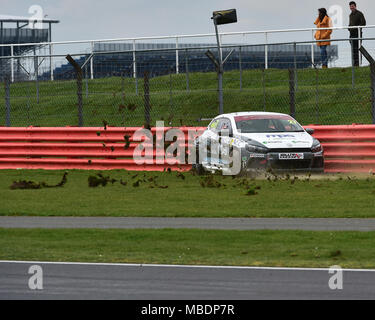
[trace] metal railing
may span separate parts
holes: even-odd
[[[180,74],[180,65],[179,52],[184,49],[182,40],[211,38],[214,40],[216,36],[213,32],[209,34],[181,35],[165,36],[158,36],[131,38],[120,38],[92,40],[67,41],[17,44],[0,44],[0,48],[5,47],[10,47],[11,71],[11,80],[13,83],[15,70],[14,63],[14,59],[18,58],[14,53],[16,47],[26,46],[35,48],[34,52],[41,48],[48,48],[48,54],[44,57],[49,58],[50,72],[50,79],[54,81],[54,57],[62,57],[63,55],[53,53],[58,51],[57,47],[69,45],[71,52],[78,52],[72,48],[76,45],[88,45],[82,50],[87,54],[93,54],[90,64],[90,78],[94,80],[94,64],[93,59],[95,52],[95,44],[102,43],[117,43],[119,42],[132,44],[133,60],[133,77],[137,78],[137,59],[136,54],[139,50],[136,45],[145,41],[156,41],[173,40],[175,48],[175,73]],[[250,36],[262,35],[265,41],[257,41],[265,46],[264,55],[265,70],[269,68],[269,46],[274,45],[281,42],[281,41],[271,41],[270,36],[272,35],[293,33],[300,34],[308,32],[312,38],[295,41],[297,43],[311,43],[311,66],[313,67],[315,63],[314,37],[314,33],[318,30],[348,31],[349,29],[368,30],[375,30],[375,25],[355,27],[338,27],[317,29],[313,28],[290,29],[270,30],[232,32],[220,33],[220,39],[224,46],[225,40],[229,44],[244,45],[251,44],[250,40],[245,37]],[[239,43],[234,39],[239,36],[243,37]],[[285,43],[289,43],[293,41],[283,41]],[[64,54],[67,52],[65,48]],[[39,53],[35,55],[41,56]],[[359,40],[366,40],[365,38]]]
[[[218,115],[218,98],[217,75],[215,68],[205,54],[208,48],[216,54],[215,46],[197,46],[188,48],[179,48],[179,74],[176,74],[175,48],[169,49],[137,50],[137,75],[134,79],[133,51],[113,51],[71,55],[77,63],[75,70],[68,63],[63,54],[52,56],[54,60],[64,59],[67,66],[54,74],[54,82],[50,79],[48,53],[38,56],[24,56],[2,57],[0,75],[5,75],[5,85],[0,92],[0,99],[4,107],[0,112],[0,125],[13,126],[102,126],[104,122],[112,126],[140,126],[149,121],[165,120],[166,125],[180,126],[185,125],[206,125],[205,119],[210,119]],[[225,45],[223,51],[236,50],[226,63],[223,81],[224,112],[246,111],[271,111],[291,114],[302,123],[330,124],[373,123],[375,114],[375,101],[373,95],[375,91],[375,68],[334,68],[327,70],[320,70],[321,58],[314,42],[307,41],[272,44],[267,44],[268,56],[268,70],[264,60],[265,43],[250,45]],[[333,39],[329,53],[332,64],[336,57],[335,47],[343,43],[349,44],[348,39]],[[15,68],[15,79],[11,82],[9,65],[11,58]],[[315,63],[312,69],[310,45],[314,44]],[[375,38],[364,38],[367,44],[373,43]],[[94,72],[90,74],[90,61],[94,61],[92,68]],[[375,50],[369,50],[371,55],[375,56]]]

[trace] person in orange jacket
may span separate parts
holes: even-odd
[[[318,8],[319,14],[319,15],[314,24],[316,25],[318,29],[323,28],[332,28],[333,26],[331,18],[328,16],[327,11],[325,8],[320,8],[319,10]],[[321,52],[322,65],[323,69],[328,67],[328,60],[327,47],[332,43],[329,41],[318,41],[317,44],[320,48]],[[315,34],[315,39],[318,40],[330,40],[331,38],[332,30],[317,30]]]

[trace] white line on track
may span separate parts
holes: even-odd
[[[295,271],[329,271],[329,268],[309,268],[275,267],[258,267],[236,266],[218,266],[196,265],[178,265],[156,264],[138,264],[104,263],[64,262],[51,262],[29,261],[12,261],[0,260],[0,263],[17,264],[31,264],[36,265],[40,264],[49,265],[71,265],[94,266],[110,266],[133,267],[147,267],[170,268],[175,268],[210,269],[232,269],[255,270]],[[375,272],[375,269],[342,269],[343,271],[348,272]]]

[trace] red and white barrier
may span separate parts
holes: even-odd
[[[155,158],[152,164],[137,165],[133,158],[134,151],[139,143],[133,140],[133,135],[139,128],[123,128],[119,127],[97,128],[83,128],[69,127],[47,128],[34,127],[20,128],[10,128],[0,127],[0,169],[92,169],[99,170],[122,169],[140,171],[162,171],[169,168],[173,170],[188,170],[192,167],[187,164],[157,164]],[[364,172],[375,171],[375,125],[358,125],[354,124],[333,126],[310,125],[306,127],[315,129],[314,137],[321,141],[325,149],[326,165],[325,172]],[[196,131],[202,133],[205,128],[194,128],[184,127],[179,129],[184,132],[187,145],[192,142],[189,138],[189,131]],[[163,151],[154,151],[154,157],[163,155]],[[129,137],[129,143],[125,142],[125,136]],[[165,132],[172,128],[164,128]]]
[[[311,125],[306,127],[315,129],[314,137],[321,141],[325,151],[325,171],[334,173],[341,172],[366,172],[375,171],[375,125],[360,125],[355,124],[351,125]]]
[[[35,127],[19,128],[8,128],[0,127],[0,169],[88,169],[101,170],[122,169],[140,171],[162,171],[169,168],[173,170],[189,170],[192,166],[182,163],[172,165],[156,163],[156,156],[165,157],[165,150],[154,150],[154,163],[138,165],[133,158],[134,150],[141,143],[133,139],[134,133],[141,128],[122,128],[118,127],[98,128],[86,128],[68,127],[46,128]],[[202,133],[205,128],[196,128],[185,127],[179,128],[185,135],[185,140],[190,144],[193,136],[189,136],[189,132],[198,132],[195,136]],[[165,132],[173,128],[157,128]],[[155,136],[156,128],[151,130]],[[185,144],[186,151],[189,146]]]

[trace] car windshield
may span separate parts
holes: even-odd
[[[303,132],[304,130],[300,124],[296,120],[291,117],[287,115],[254,115],[250,116],[241,116],[235,117],[236,126],[239,131],[243,133],[267,133],[290,132]]]

